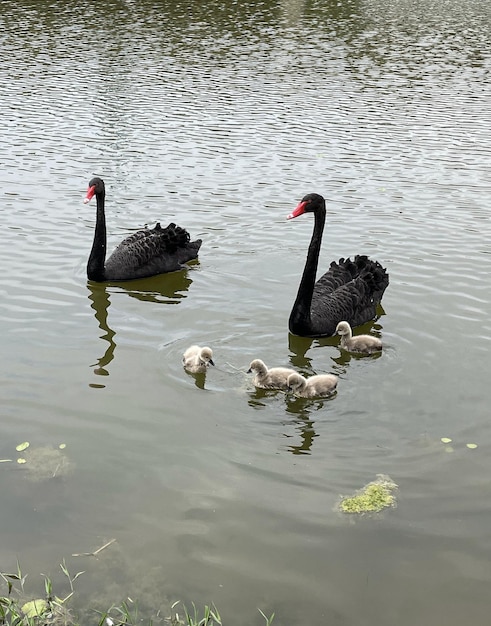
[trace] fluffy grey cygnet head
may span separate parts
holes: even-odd
[[[250,373],[255,372],[256,374],[263,375],[267,373],[268,369],[264,362],[262,360],[258,359],[254,359],[250,364],[249,368],[246,373]]]
[[[336,333],[342,336],[346,336],[351,337],[352,335],[352,330],[348,322],[344,321],[342,321],[337,324],[336,331]]]
[[[303,389],[306,384],[306,378],[300,374],[296,373],[290,375],[287,382],[288,384],[288,388],[294,392],[298,389]]]
[[[201,362],[207,366],[210,365],[214,366],[212,349],[206,346],[201,349],[201,351],[199,357]]]
[[[336,333],[341,336],[341,340],[340,344],[343,349],[354,352],[369,354],[382,350],[382,341],[377,337],[369,335],[360,335],[353,337],[351,327],[348,322],[342,321],[337,324]]]

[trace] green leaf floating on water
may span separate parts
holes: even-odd
[[[24,451],[25,450],[30,446],[29,442],[24,442],[16,446],[16,450],[20,452]]]
[[[447,437],[442,437],[441,440],[442,443],[447,444],[452,442],[452,439]]]
[[[58,445],[59,449],[64,449],[66,448],[66,444],[64,443],[62,443]]]
[[[43,599],[37,599],[26,603],[22,606],[22,610],[28,618],[35,618],[43,615],[49,609],[47,601]]]
[[[0,459],[0,463],[12,462],[12,459]]]
[[[472,449],[476,449],[478,447],[477,444],[473,443],[467,443],[466,446],[467,448]]]

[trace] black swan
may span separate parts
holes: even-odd
[[[353,337],[351,327],[345,320],[338,323],[335,332],[341,336],[340,347],[350,352],[369,354],[381,351],[382,349],[382,341],[377,337],[364,334]]]
[[[389,283],[389,277],[386,271],[378,262],[370,260],[367,256],[356,255],[354,259],[340,259],[338,263],[332,261],[328,271],[316,282],[316,273],[326,215],[325,200],[321,195],[312,193],[303,197],[294,211],[287,216],[288,220],[309,212],[314,213],[314,227],[303,274],[289,320],[289,329],[292,334],[307,337],[321,337],[335,334],[337,324],[341,321],[348,321],[353,328],[376,317],[376,310]]]
[[[92,249],[89,256],[87,267],[87,275],[89,280],[100,282],[109,281],[125,281],[149,277],[182,269],[184,263],[196,258],[202,242],[200,239],[191,243],[189,233],[184,229],[172,223],[166,228],[162,228],[159,222],[153,229],[147,229],[138,231],[123,240],[105,263],[106,251],[105,195],[105,186],[103,180],[98,177],[91,179],[84,203],[88,203],[95,194],[97,205],[96,224]]]

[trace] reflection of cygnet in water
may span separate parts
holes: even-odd
[[[274,389],[287,390],[288,387],[287,382],[289,375],[296,372],[294,370],[282,367],[277,367],[269,369],[267,367],[263,361],[259,359],[256,359],[251,362],[248,373],[254,372],[255,374],[253,381],[254,386],[263,389]]]
[[[212,349],[206,346],[202,347],[194,345],[185,350],[182,361],[184,368],[191,373],[204,373],[209,365],[214,366]]]
[[[382,350],[382,341],[377,337],[369,335],[360,335],[353,337],[352,334],[352,330],[348,322],[342,321],[337,324],[336,333],[341,336],[340,346],[347,351],[370,354]]]
[[[330,374],[315,375],[306,379],[301,375],[297,373],[293,373],[288,378],[287,384],[289,389],[296,395],[300,397],[309,398],[320,396],[326,396],[334,392],[337,386],[338,380],[337,376]]]

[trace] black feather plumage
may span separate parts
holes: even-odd
[[[172,223],[163,229],[158,222],[153,229],[145,228],[134,233],[122,241],[105,262],[106,250],[105,199],[105,189],[104,182],[99,178],[95,178],[90,181],[86,202],[95,194],[97,202],[97,218],[93,245],[87,265],[87,275],[90,280],[99,281],[123,281],[148,277],[181,269],[185,263],[197,257],[202,241],[198,240],[191,242],[189,233],[183,228]]]
[[[378,262],[361,255],[354,256],[354,260],[341,258],[338,262],[331,262],[329,270],[316,282],[315,281],[326,213],[324,198],[317,194],[307,194],[289,218],[308,212],[314,212],[315,223],[306,262],[296,299],[289,318],[289,329],[292,334],[309,337],[331,336],[335,334],[337,324],[343,320],[349,322],[351,327],[356,327],[375,317],[377,308],[389,283],[389,277],[386,271]]]

